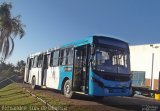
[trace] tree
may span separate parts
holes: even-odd
[[[19,75],[24,75],[25,67],[26,64],[25,61],[21,60],[22,61],[18,61],[16,67],[17,71],[21,74]]]
[[[23,66],[24,68],[26,64],[25,61],[21,60],[17,62],[17,65],[18,69],[22,68]]]
[[[25,32],[23,28],[26,26],[22,24],[20,18],[21,16],[19,15],[15,17],[12,17],[11,14],[10,10],[12,9],[12,5],[11,3],[7,3],[5,2],[0,5],[0,52],[1,56],[4,60],[12,54],[14,47],[14,41],[13,39],[18,36],[20,37],[20,39],[24,36]]]
[[[7,62],[3,61],[0,63],[0,77],[3,78],[8,77],[14,74],[16,74],[15,70],[14,72],[15,66],[14,65],[10,63],[5,63]]]

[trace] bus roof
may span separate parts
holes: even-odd
[[[90,36],[88,37],[78,41],[69,43],[70,44],[66,44],[62,46],[61,47],[61,48],[70,47],[75,46],[73,47],[84,45],[89,44],[93,42],[93,36]]]
[[[59,48],[72,47],[77,47],[83,45],[90,44],[94,42],[95,44],[97,42],[98,38],[99,38],[111,41],[115,42],[116,40],[117,43],[121,43],[127,45],[128,45],[128,43],[122,40],[110,37],[106,36],[102,36],[94,35],[95,36],[90,36],[81,40],[67,44],[64,45]]]
[[[77,42],[72,42],[68,44],[62,45],[64,46],[52,48],[45,51],[40,52],[36,53],[30,55],[31,59],[33,57],[44,53],[49,54],[51,51],[56,50],[62,48],[62,49],[68,47],[76,47],[84,45],[94,43],[92,42],[97,43],[98,43],[99,40],[100,42],[104,43],[103,40],[105,40],[105,42],[108,41],[110,41],[106,43],[109,44],[118,45],[124,47],[126,47],[123,45],[128,45],[128,43],[122,40],[106,36],[102,36],[94,35],[95,36],[90,36],[85,38],[81,40],[75,41]],[[101,42],[100,40],[101,38]]]

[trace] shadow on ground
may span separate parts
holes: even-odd
[[[20,83],[24,80],[22,80],[23,78],[16,75],[12,77],[8,79],[9,78],[6,78],[0,81],[0,89],[5,87],[8,86],[8,85],[14,83],[12,82],[16,82]]]

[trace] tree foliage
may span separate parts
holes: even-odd
[[[17,73],[14,71],[15,67],[14,65],[10,63],[6,63],[3,61],[1,61],[0,64],[0,77],[5,78],[5,77],[10,76]]]
[[[16,65],[14,65],[11,63],[7,63],[4,61],[0,61],[0,78],[3,77],[4,78],[10,76],[15,75],[15,74],[23,76],[24,75],[25,67],[25,61],[21,60],[19,61],[18,61]]]
[[[5,2],[0,5],[0,53],[4,60],[12,54],[14,47],[14,41],[13,39],[18,36],[20,37],[20,39],[24,36],[25,32],[23,28],[26,26],[24,25],[23,25],[20,19],[21,16],[20,15],[13,17],[11,15],[12,4],[11,3],[7,3]]]
[[[24,75],[25,67],[26,64],[25,61],[21,60],[17,62],[16,68],[18,72],[20,75]]]

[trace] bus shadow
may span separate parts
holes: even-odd
[[[7,80],[5,81],[0,83],[0,89],[1,89],[13,83],[11,82],[13,81]]]
[[[77,103],[80,102],[85,102],[83,103],[84,105],[86,101],[86,106],[91,107],[103,107],[108,106],[121,109],[124,110],[141,111],[143,106],[146,105],[160,105],[160,103],[158,104],[156,103],[159,103],[153,100],[153,99],[151,100],[146,98],[132,97],[118,97],[120,96],[114,97],[106,97],[102,99],[97,99],[91,96],[80,94],[75,93],[73,99],[70,100],[73,101],[71,100],[75,101],[78,100]],[[49,88],[45,89],[38,89],[40,92],[40,90],[44,91],[55,92],[53,93],[57,95],[55,96],[62,97],[63,99],[67,99],[65,97],[61,95],[61,91],[56,90],[52,89],[48,89]],[[91,104],[93,103],[87,103],[90,102],[94,102],[99,104],[96,105]]]
[[[1,89],[15,82],[19,82],[18,81],[22,82],[22,79],[15,75],[16,76],[12,75],[14,76],[9,78],[8,76],[8,78],[4,78],[4,79],[0,81],[0,89]]]
[[[75,94],[74,99],[82,100],[86,101],[90,101],[94,102],[99,103],[102,108],[104,106],[102,105],[109,106],[122,109],[127,110],[131,110],[140,111],[142,110],[142,106],[144,106],[141,104],[145,103],[144,101],[146,100],[137,101],[138,99],[139,98],[135,99],[134,97],[134,99],[131,97],[106,97],[102,99],[97,99],[91,96],[84,95],[80,94]],[[136,100],[137,102],[137,103],[135,102]]]
[[[109,106],[122,109],[127,110],[132,110],[141,111],[142,109],[142,105],[133,103],[132,101],[137,101],[135,100],[134,100],[130,97],[106,97],[102,99],[98,99],[91,96],[86,95],[82,94],[79,94],[75,93],[73,98],[71,99],[74,100],[81,100],[82,102],[84,101],[95,102],[99,104],[99,107],[103,107],[103,105],[108,106]],[[50,91],[58,94],[59,97],[61,95],[61,91],[52,89],[40,89],[38,90]],[[90,105],[86,105],[89,107],[98,107],[98,105],[94,106]],[[62,97],[66,98],[63,96],[62,96]],[[142,101],[141,101],[142,103],[144,102]],[[122,102],[123,101],[125,102]]]
[[[59,90],[48,88],[40,88],[36,90],[42,91],[40,90],[44,91],[48,91],[53,92],[59,94],[61,94],[61,91]]]

